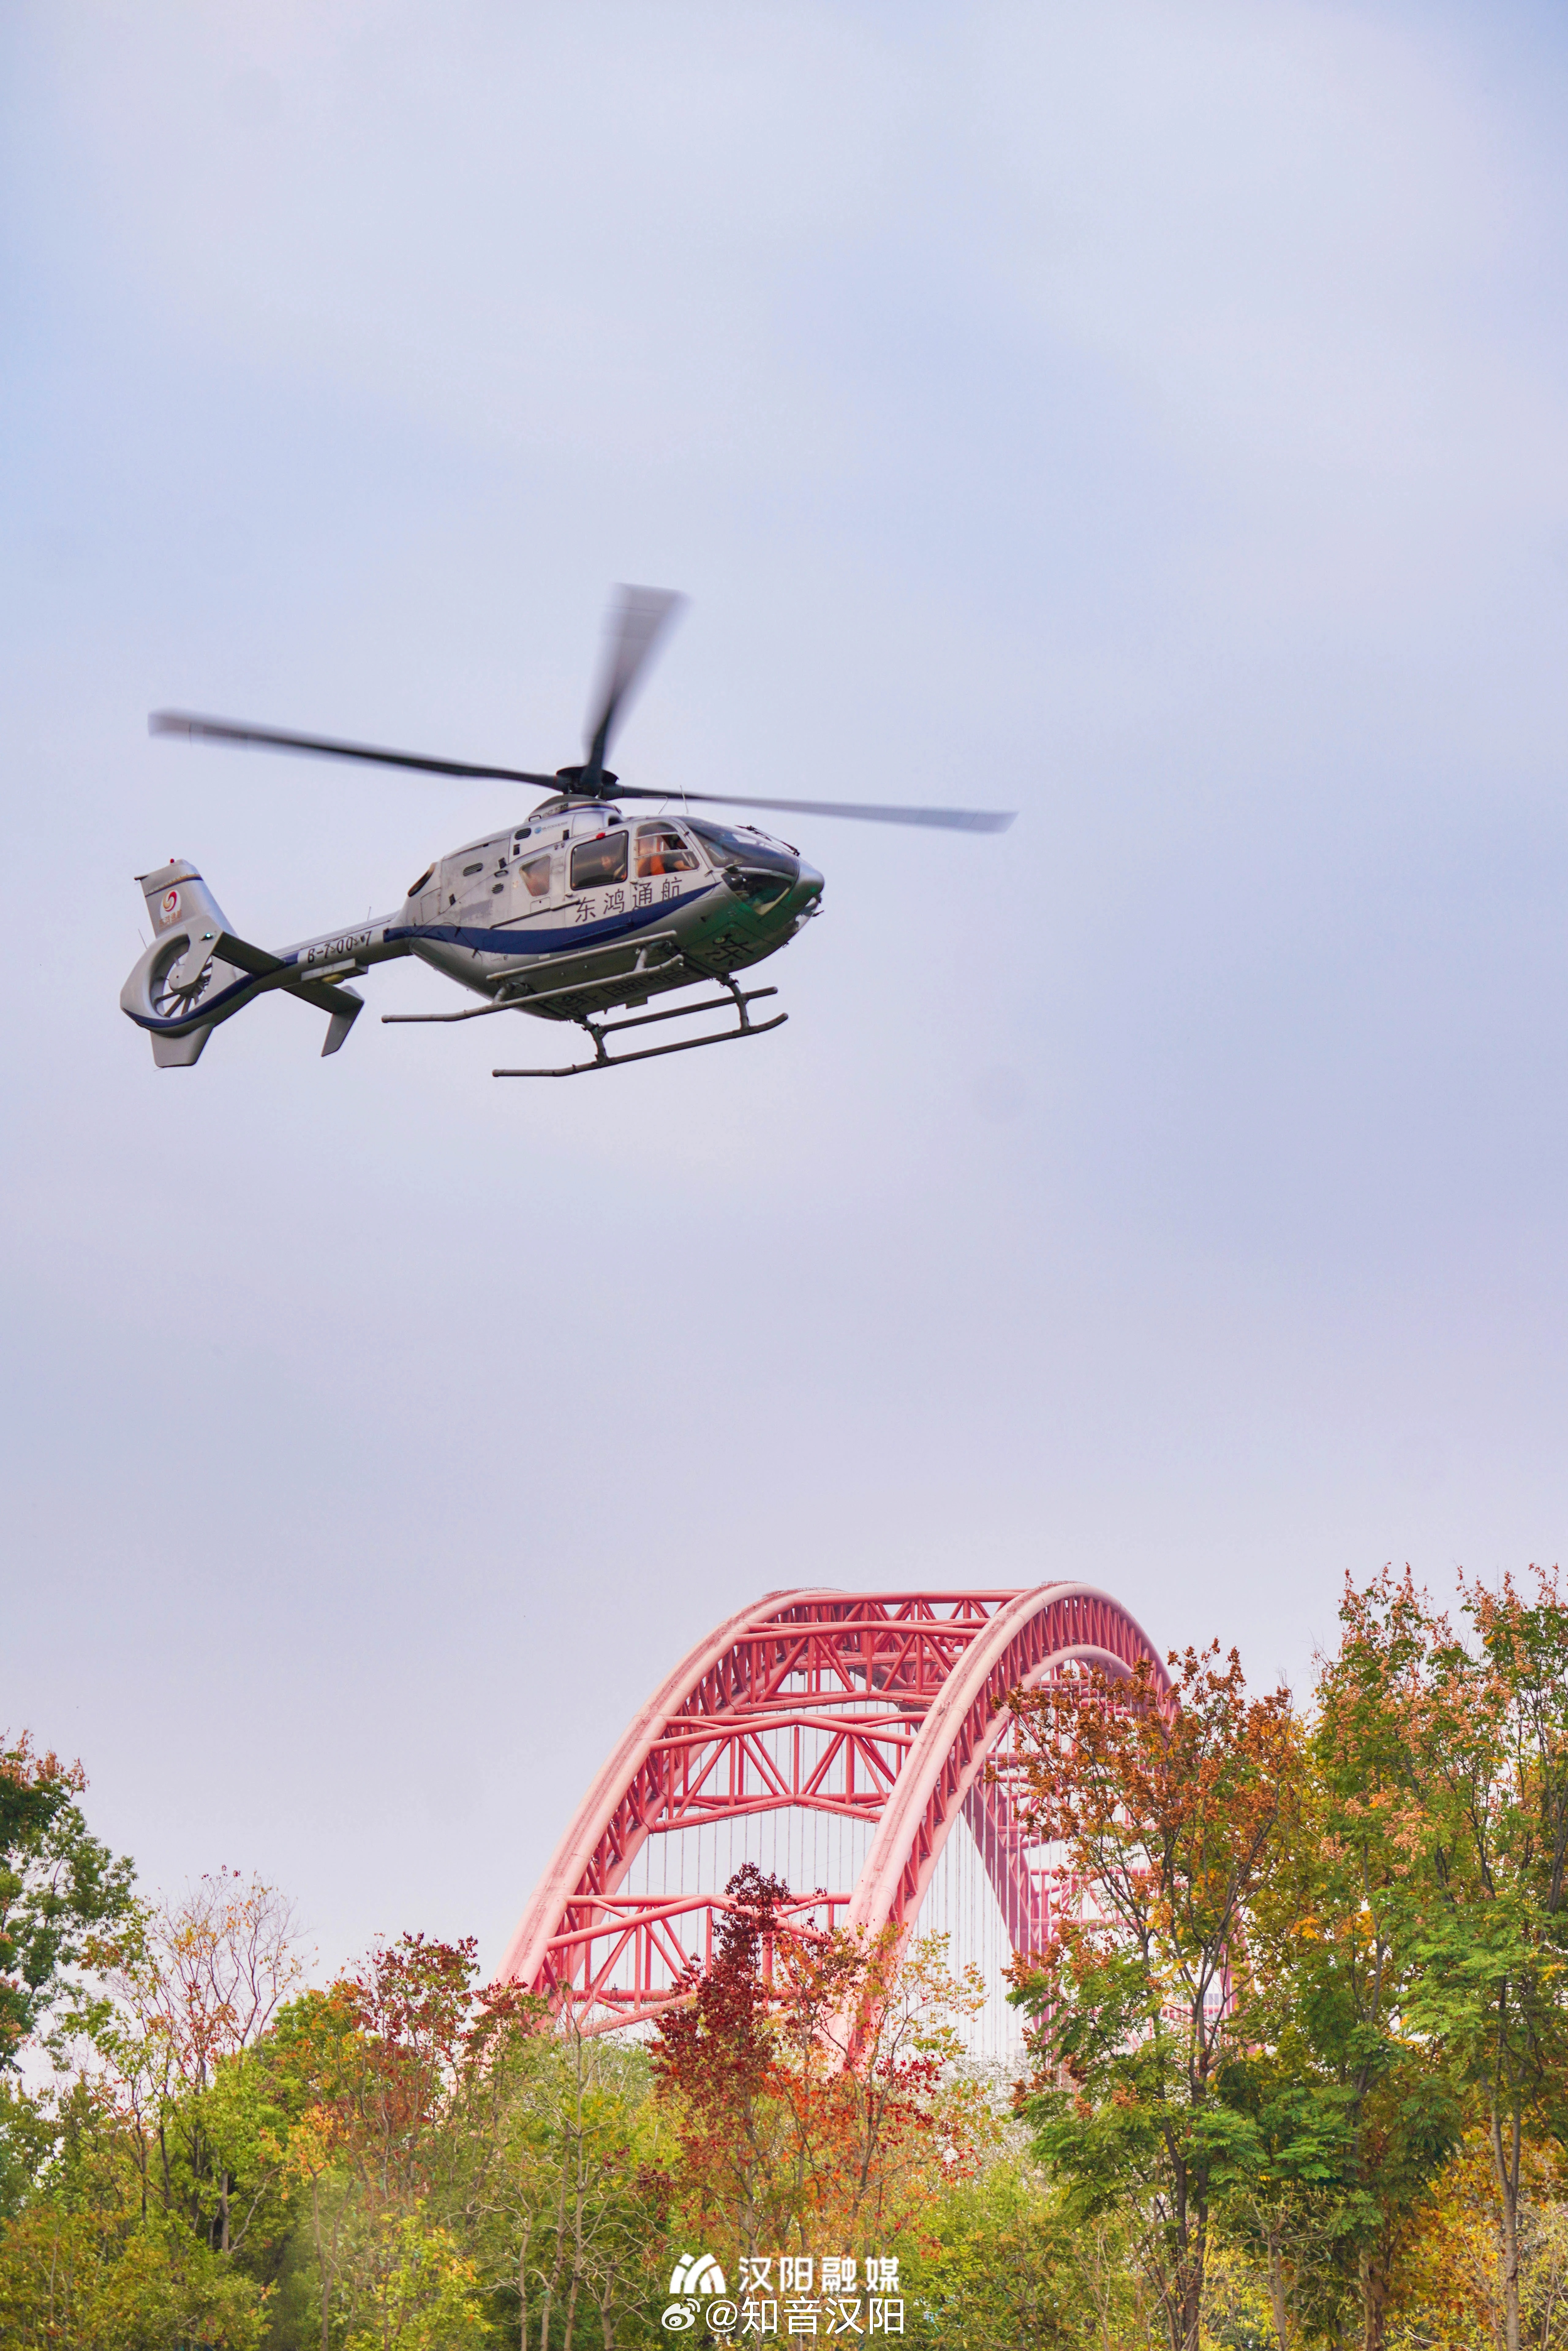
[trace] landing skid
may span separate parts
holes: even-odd
[[[731,979],[719,982],[728,992],[727,997],[614,1022],[597,1022],[586,1016],[580,1021],[593,1041],[596,1055],[592,1061],[554,1069],[495,1069],[492,1073],[496,1078],[564,1078],[691,1050],[759,1036],[784,1024],[789,1015],[782,1013],[767,1021],[752,1022],[747,1008],[751,1002],[778,994],[775,987],[743,992]],[[665,1045],[611,1055],[605,1048],[605,1039],[613,1034],[715,1009],[728,1009],[732,1004],[737,1015],[737,1027],[721,1032]]]

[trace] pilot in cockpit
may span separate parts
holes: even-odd
[[[696,869],[697,861],[679,832],[666,826],[646,825],[639,828],[636,858],[637,879],[649,879]]]

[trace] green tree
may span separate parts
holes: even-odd
[[[181,2210],[214,2250],[227,2254],[242,2243],[277,2195],[282,2174],[280,2123],[267,2071],[254,2056],[277,2010],[303,1972],[292,1906],[277,1889],[234,1870],[205,1876],[178,1901],[141,1909],[105,1956],[115,2009],[97,2036],[138,2163],[143,2209]]]
[[[416,2206],[397,2225],[391,2260],[381,2264],[371,2279],[356,2322],[348,2334],[345,2351],[386,2351],[393,2344],[402,2351],[482,2351],[490,2339],[476,2263],[461,2251],[449,2231],[432,2223],[424,2209]]]
[[[1123,1682],[1097,1671],[1011,1696],[1023,1809],[1032,1833],[1063,1849],[1065,1872],[1082,1897],[1040,1964],[1019,1969],[1014,1996],[1031,2016],[1035,2081],[1025,2102],[1040,2158],[1067,2189],[1069,2210],[1083,2220],[1113,2214],[1129,2225],[1174,2351],[1197,2351],[1209,2231],[1218,2203],[1257,2171],[1261,2148],[1255,2117],[1228,2095],[1228,2071],[1240,2050],[1235,2016],[1247,1977],[1249,1913],[1290,1832],[1301,1782],[1301,1737],[1287,1690],[1249,1699],[1236,1652],[1222,1661],[1217,1645],[1179,1657],[1174,1693],[1163,1698],[1146,1662]]]
[[[1252,2117],[1257,2132],[1255,2164],[1233,2181],[1217,2216],[1221,2235],[1255,2262],[1278,2351],[1335,2331],[1344,2301],[1344,2252],[1359,2208],[1343,2189],[1349,2148],[1344,2100],[1290,2026],[1275,2047],[1253,2043],[1227,2070],[1226,2092],[1236,2106]],[[1240,2030],[1248,2035],[1266,2028],[1260,2002],[1251,2002]],[[1267,1976],[1267,1953],[1254,1948],[1254,1976]]]
[[[1477,1645],[1473,1649],[1423,1603],[1418,1614],[1423,1653],[1411,1670],[1405,1768],[1421,1807],[1423,1871],[1408,1933],[1416,1970],[1407,2011],[1415,2028],[1433,2038],[1482,2105],[1499,2197],[1505,2351],[1520,2351],[1521,2180],[1531,2126],[1568,2120],[1568,1614],[1552,1573],[1540,1574],[1531,1602],[1507,1578],[1497,1592],[1471,1589],[1465,1603]]]
[[[671,2272],[665,2229],[671,2185],[665,2164],[670,2137],[653,2096],[647,2050],[612,2035],[586,2035],[570,2011],[556,2022],[531,2001],[500,2020],[490,2047],[471,2070],[457,2123],[474,2152],[460,2201],[470,2241],[478,2248],[503,2337],[523,2351],[570,2344],[597,2330],[608,2351],[657,2336],[650,2313]]]
[[[79,1762],[65,1765],[54,1752],[39,1753],[26,1730],[12,1744],[0,1743],[0,2067],[15,2068],[25,2043],[39,2038],[53,2051],[94,2017],[90,1991],[78,1970],[92,1959],[96,1940],[110,1936],[131,1913],[133,1868],[128,1858],[117,1859],[89,1830],[77,1799],[88,1784]]]
[[[1409,2022],[1416,1970],[1409,1928],[1421,1900],[1423,1808],[1409,1770],[1416,1687],[1425,1637],[1414,1594],[1385,1575],[1360,1593],[1346,1584],[1339,1649],[1319,1667],[1301,1805],[1252,1914],[1255,1963],[1248,2025],[1251,2074],[1271,2112],[1264,2126],[1274,2165],[1267,2195],[1276,2217],[1299,2222],[1294,2249],[1283,2246],[1320,2304],[1333,2298],[1321,2273],[1325,2255],[1360,2303],[1364,2351],[1383,2351],[1398,2262],[1434,2182],[1459,2144],[1461,2099],[1440,2047]]]
[[[148,2351],[165,2345],[208,2346],[208,2351],[256,2351],[265,2325],[267,2295],[258,2283],[193,2232],[182,2213],[141,2210],[137,2162],[122,2116],[102,2079],[78,2078],[55,2100],[51,2148],[23,2205],[0,2232],[0,2346],[8,2351],[48,2345],[65,2351]]]
[[[151,2351],[178,2345],[182,2351],[258,2351],[266,2323],[265,2303],[253,2283],[192,2236],[181,2224],[156,2214],[145,2221],[102,2207],[78,2207],[53,2194],[40,2199],[9,2225],[0,2244],[0,2346],[11,2351]]]
[[[1116,2351],[1138,2340],[1136,2294],[1123,2245],[1111,2235],[1074,2227],[1040,2172],[1013,2154],[1005,2154],[934,2201],[926,2216],[925,2242],[911,2262],[905,2294],[945,2351],[1058,2351],[1082,2344]]]

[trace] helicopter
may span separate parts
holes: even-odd
[[[674,590],[623,586],[612,607],[583,762],[549,774],[455,761],[166,709],[150,715],[151,734],[410,769],[419,773],[545,786],[549,795],[523,819],[431,862],[410,886],[399,909],[271,952],[235,935],[200,871],[181,858],[140,876],[154,935],[121,989],[120,1008],[150,1038],[157,1068],[193,1066],[215,1027],[268,992],[282,991],[329,1014],[323,1056],[340,1050],[365,1001],[350,982],[381,962],[412,955],[485,1000],[455,1011],[382,1015],[385,1025],[455,1023],[514,1011],[580,1026],[592,1043],[592,1057],[549,1068],[496,1068],[495,1078],[565,1078],[768,1033],[789,1018],[752,1019],[750,1008],[778,988],[742,987],[739,977],[779,950],[820,912],[824,877],[790,844],[752,826],[691,815],[691,804],[988,832],[1006,829],[1015,812],[765,799],[623,785],[604,760],[653,652],[686,600]],[[717,1010],[731,1022],[715,1032],[611,1052],[607,1040],[628,1031]],[[660,1011],[641,1008],[665,993],[706,986],[724,992]],[[623,813],[625,801],[661,804]]]

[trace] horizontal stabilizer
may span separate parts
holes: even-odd
[[[214,949],[215,956],[256,977],[262,977],[284,968],[281,959],[267,951],[239,938],[225,929],[220,933]]]

